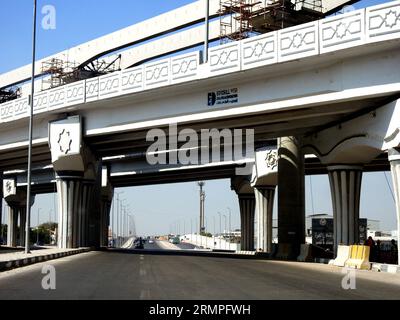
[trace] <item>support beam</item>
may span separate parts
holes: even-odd
[[[292,255],[297,256],[299,252],[301,244],[305,243],[305,213],[304,160],[304,156],[301,149],[301,144],[298,138],[294,137],[284,137],[279,139],[278,146],[278,224],[278,237],[279,243],[292,245]]]
[[[351,245],[359,243],[359,214],[360,198],[362,175],[362,166],[348,165],[329,166],[328,168],[331,192],[334,221],[334,249],[335,253],[338,245]]]

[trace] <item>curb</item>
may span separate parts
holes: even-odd
[[[327,264],[332,264],[333,262],[333,260],[332,259],[324,258],[314,258],[314,262],[316,263]]]
[[[89,248],[81,248],[83,249],[70,250],[70,251],[55,253],[32,257],[18,259],[16,260],[6,261],[0,262],[0,272],[9,270],[30,265],[46,261],[53,260],[68,256],[74,255],[91,251],[91,249]]]

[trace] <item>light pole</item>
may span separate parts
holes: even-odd
[[[115,192],[116,196],[116,200],[117,208],[116,212],[113,213],[116,213],[115,222],[116,223],[113,227],[113,232],[115,232],[116,239],[115,242],[115,247],[119,246],[118,245],[118,241],[119,225],[119,199],[120,195],[124,193],[123,191],[119,192]],[[114,229],[115,227],[115,231]]]
[[[49,211],[49,223],[48,227],[49,231],[49,238],[50,244],[52,244],[51,241],[52,243],[51,238],[51,228],[52,230],[51,225],[52,225],[51,218],[51,214],[53,210],[51,208]]]
[[[41,208],[38,208],[37,213],[37,238],[36,245],[39,245],[39,216]]]
[[[223,215],[225,228],[224,233],[226,233],[227,225],[227,216],[225,215]],[[227,247],[227,243],[225,238],[224,236],[225,244],[225,250]]]
[[[229,212],[229,243],[231,243],[231,230],[232,232],[231,225],[231,211],[230,207],[227,207],[227,208]]]
[[[215,250],[216,241],[215,243],[215,240],[216,229],[215,226],[215,216],[213,216],[213,246]]]
[[[123,219],[124,219],[125,206],[123,204],[126,200],[127,199],[122,199],[120,202],[120,207],[121,205],[120,211],[120,215],[119,220],[120,218],[120,224],[119,228],[120,232],[120,241],[119,246],[121,247],[123,243],[122,243],[124,235],[124,223]]]
[[[208,62],[208,56],[209,38],[209,0],[204,0],[206,8],[205,9],[205,38],[204,47],[203,62],[206,63]]]
[[[222,219],[222,215],[219,211],[218,213],[219,217],[219,227],[220,225],[219,232],[219,238],[220,242],[219,240],[220,244],[219,246],[220,250],[222,248],[221,243],[221,236],[222,230],[221,232],[222,226],[222,222],[221,224]]]
[[[30,229],[31,201],[31,178],[32,156],[32,144],[33,122],[34,91],[35,64],[36,56],[36,31],[37,9],[37,0],[34,0],[33,17],[33,28],[32,51],[32,66],[31,85],[31,89],[29,117],[28,142],[28,157],[27,180],[27,189],[26,210],[26,214],[25,239],[25,254],[30,253],[30,245],[29,233]]]

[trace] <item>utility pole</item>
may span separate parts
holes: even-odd
[[[36,49],[36,31],[37,9],[37,0],[34,0],[33,17],[33,28],[32,51],[32,65],[31,88],[30,104],[29,113],[29,119],[28,142],[28,157],[27,180],[27,192],[26,209],[25,246],[25,254],[30,253],[30,241],[29,237],[30,233],[30,226],[31,204],[31,184],[32,150],[33,122],[34,91],[35,71]]]

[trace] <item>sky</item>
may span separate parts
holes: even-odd
[[[183,5],[193,2],[193,0],[151,0],[147,1],[129,0],[38,0],[38,16],[39,26],[43,16],[40,10],[46,5],[53,5],[56,10],[56,30],[46,30],[38,27],[37,48],[37,59],[42,58],[139,22]],[[199,194],[197,185],[193,182],[176,184],[118,189],[120,199],[126,199],[123,205],[129,205],[129,211],[134,217],[137,233],[141,235],[162,234],[175,229],[179,223],[181,232],[189,232],[191,224],[194,231],[198,219],[199,205]],[[1,0],[0,17],[1,41],[0,46],[0,74],[30,63],[31,58],[32,0]],[[380,220],[382,230],[394,230],[396,226],[395,204],[390,189],[392,188],[390,172],[366,173],[363,177],[360,213],[361,217]],[[234,192],[230,190],[230,180],[206,181],[205,189],[206,193],[205,210],[208,230],[212,232],[220,229],[218,212],[228,217],[229,208],[232,212],[231,228],[238,228],[240,224],[238,200]],[[306,177],[306,214],[321,213],[332,214],[331,196],[327,176]],[[56,205],[56,195],[38,195],[32,210],[32,225],[55,219]],[[386,2],[382,0],[363,0],[353,6],[360,8]],[[278,212],[275,205],[274,216]],[[224,218],[221,227],[224,229]],[[3,214],[3,223],[6,219]]]

